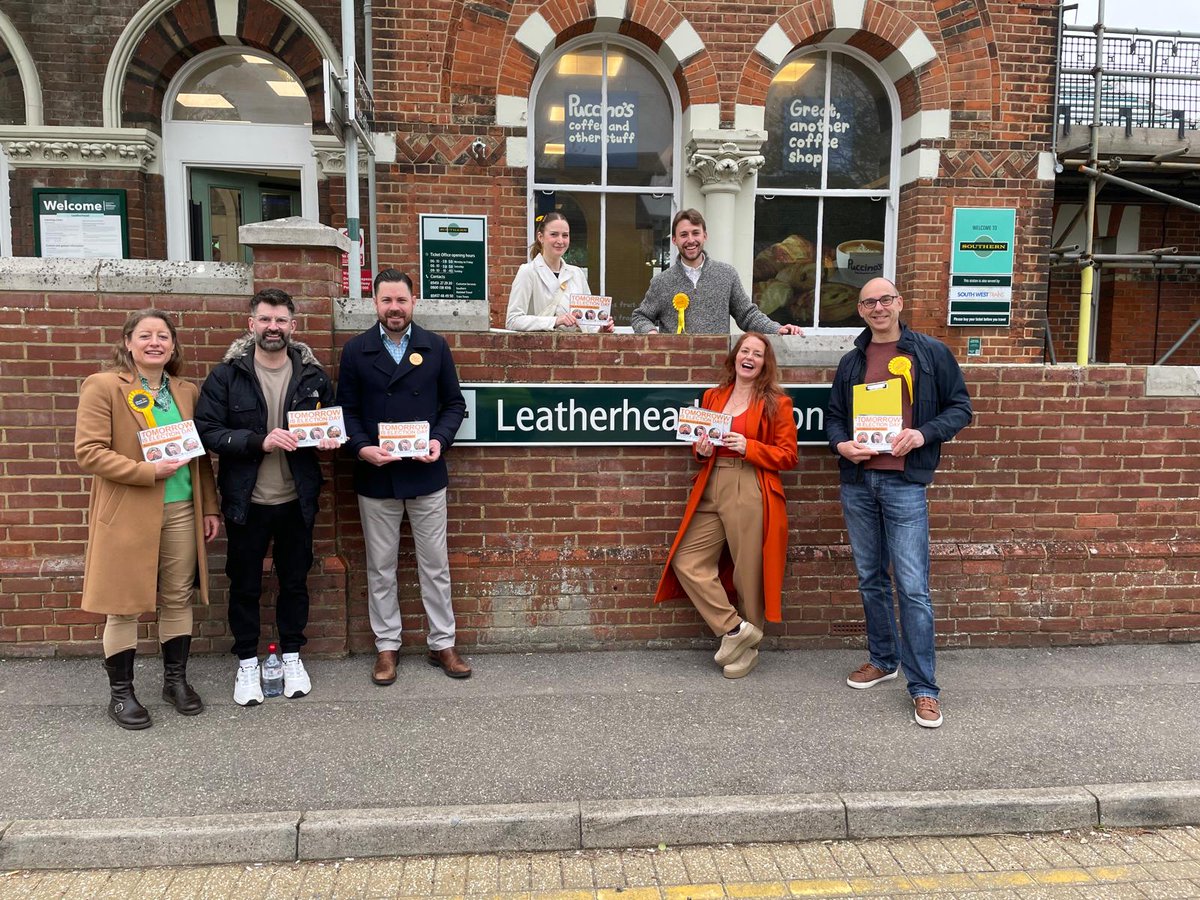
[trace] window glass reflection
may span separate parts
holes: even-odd
[[[311,111],[307,94],[302,84],[287,69],[264,57],[247,53],[221,56],[202,64],[191,73],[180,87],[172,106],[172,118],[177,121],[208,121],[311,125]]]

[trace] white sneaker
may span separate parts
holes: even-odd
[[[285,656],[283,660],[284,672],[284,696],[290,699],[307,695],[311,690],[311,682],[303,663],[297,655],[293,660]]]
[[[763,638],[763,632],[749,621],[743,620],[740,624],[739,629],[734,635],[726,634],[722,637],[719,648],[714,657],[716,664],[723,667],[737,661],[747,650],[757,646]]]
[[[253,666],[238,666],[235,685],[234,696],[235,703],[241,706],[251,706],[261,704],[264,700],[261,684],[261,672],[260,667],[257,663]]]

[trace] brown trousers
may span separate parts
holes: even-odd
[[[733,561],[733,582],[745,619],[761,628],[765,622],[763,576],[763,501],[755,467],[742,459],[718,457],[710,474],[701,500],[673,557],[672,568],[691,600],[715,635],[722,635],[736,627],[741,620],[721,584],[718,568],[723,549],[728,545]]]
[[[192,500],[165,504],[159,547],[158,586],[159,599],[158,634],[160,644],[183,635],[190,635],[193,627],[192,605],[195,589],[195,580],[198,562],[194,529]],[[137,646],[138,615],[107,615],[103,638],[104,653],[106,658]]]

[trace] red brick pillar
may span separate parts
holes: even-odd
[[[253,249],[253,289],[278,288],[290,294],[296,303],[298,320],[295,339],[309,345],[322,365],[334,376],[335,359],[333,309],[341,294],[341,254],[349,250],[349,239],[331,227],[297,217],[242,226],[239,230],[240,243]],[[308,581],[311,600],[306,652],[316,654],[342,654],[347,652],[347,589],[346,566],[336,549],[337,517],[333,494],[333,454],[328,454],[331,458],[322,463],[326,480],[314,533],[314,565]],[[270,615],[264,601],[264,625]]]

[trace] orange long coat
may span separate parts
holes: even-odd
[[[763,504],[763,579],[765,616],[768,621],[780,622],[782,585],[785,571],[788,533],[786,502],[779,473],[794,468],[798,461],[797,435],[791,399],[785,395],[778,402],[773,416],[766,416],[763,401],[752,402],[747,412],[745,459],[755,466]],[[716,458],[716,453],[703,460],[703,466],[696,475],[681,524],[670,550],[654,599],[658,602],[687,596],[672,568],[672,560],[702,497]],[[702,402],[703,408],[721,411],[733,390],[731,385],[724,388],[712,388],[705,392]],[[730,599],[736,606],[736,595],[732,585],[732,559],[726,547],[719,565],[720,577]]]

